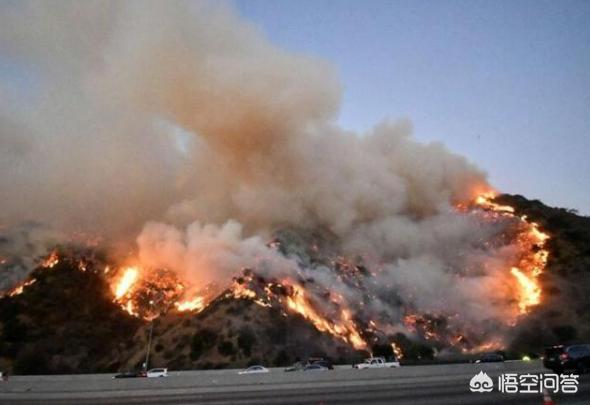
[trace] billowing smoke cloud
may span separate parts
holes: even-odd
[[[280,228],[323,229],[335,235],[342,253],[361,256],[371,268],[377,268],[380,292],[373,305],[376,310],[396,311],[385,295],[394,288],[403,300],[425,311],[450,310],[479,321],[503,315],[491,306],[502,294],[501,278],[495,277],[500,265],[514,259],[509,247],[489,245],[504,229],[455,212],[453,205],[470,200],[477,192],[488,188],[483,172],[439,144],[422,144],[413,139],[409,122],[383,123],[363,135],[339,129],[334,120],[338,112],[340,89],[333,67],[323,61],[282,51],[269,43],[256,28],[241,20],[227,5],[205,2],[160,1],[34,2],[5,3],[0,14],[0,53],[21,68],[32,84],[27,93],[0,107],[0,190],[3,200],[0,222],[11,226],[26,219],[40,221],[66,232],[83,231],[101,235],[110,241],[130,242],[139,234],[139,259],[145,264],[171,268],[196,284],[229,278],[243,267],[265,264],[267,271],[292,268],[313,272],[315,279],[353,299],[354,292],[322,270],[303,268],[296,258],[285,259],[264,244],[273,231]]]
[[[152,268],[168,268],[175,269],[179,274],[182,280],[188,281],[189,286],[203,287],[212,284],[226,285],[242,268],[256,269],[267,274],[291,274],[297,265],[295,262],[269,249],[259,236],[243,237],[242,226],[238,223],[231,220],[221,226],[211,225],[202,225],[197,222],[190,224],[184,232],[172,226],[159,223],[148,223],[138,238],[140,261]]]

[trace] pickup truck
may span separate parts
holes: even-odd
[[[389,368],[400,367],[399,361],[392,361],[388,362],[382,357],[374,357],[372,358],[368,358],[362,363],[353,365],[353,368],[359,369],[382,368]]]

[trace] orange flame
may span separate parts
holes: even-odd
[[[25,288],[35,283],[37,279],[32,279],[30,280],[25,282],[16,287],[8,293],[8,296],[13,297],[22,294]]]
[[[199,312],[203,310],[206,306],[203,297],[198,296],[190,300],[188,300],[179,302],[175,302],[174,304],[176,308],[179,312]]]
[[[519,217],[523,227],[523,231],[519,234],[517,242],[520,248],[521,254],[519,261],[516,265],[511,267],[510,272],[517,282],[518,297],[517,297],[519,312],[521,314],[525,314],[529,312],[530,308],[540,304],[542,295],[542,290],[539,283],[538,278],[545,269],[549,255],[548,251],[545,247],[546,242],[550,239],[549,235],[541,231],[537,223],[528,221],[526,216]],[[497,215],[513,217],[517,218],[513,207],[498,204],[492,201],[495,197],[495,193],[489,192],[475,197],[475,204],[480,207]]]
[[[395,356],[398,361],[401,360],[404,356],[403,352],[400,346],[398,345],[394,342],[392,342],[391,345],[391,347]]]
[[[59,263],[59,256],[56,250],[55,250],[50,253],[50,254],[46,259],[45,258],[41,264],[41,267],[46,268],[52,268]]]
[[[310,303],[303,288],[296,284],[293,287],[293,294],[287,297],[287,304],[289,309],[301,315],[308,320],[320,331],[329,333],[352,345],[355,349],[362,350],[367,348],[367,344],[361,336],[355,324],[352,320],[349,311],[345,309],[341,311],[339,320],[331,321],[321,316]]]
[[[520,299],[518,305],[521,313],[526,313],[529,307],[537,305],[540,303],[541,295],[541,290],[534,276],[530,277],[526,275],[516,267],[511,268],[511,274],[515,277],[519,284],[520,288]]]
[[[124,270],[123,275],[117,284],[116,284],[114,292],[115,296],[115,300],[119,300],[127,294],[131,289],[137,280],[139,275],[139,269],[136,267],[129,267]]]

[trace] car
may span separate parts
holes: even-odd
[[[126,371],[115,375],[115,376],[111,377],[114,379],[133,378],[145,377],[142,375],[142,373],[134,371]]]
[[[324,371],[329,370],[328,368],[318,364],[312,364],[305,366],[303,369],[303,371]]]
[[[334,368],[330,361],[326,360],[319,360],[311,363],[311,365],[319,365],[326,368],[330,370],[333,370]]]
[[[484,363],[499,362],[503,362],[505,358],[501,355],[496,353],[486,353],[479,359],[474,362],[477,363]]]
[[[268,373],[269,371],[266,367],[259,365],[255,365],[247,368],[239,372],[238,374],[253,374]]]
[[[353,368],[359,369],[382,368],[395,368],[400,367],[400,363],[394,358],[390,361],[386,361],[386,359],[382,357],[372,357],[367,359],[362,363],[353,365]]]
[[[167,377],[168,375],[167,368],[155,368],[147,371],[146,375],[148,378]]]
[[[575,345],[559,345],[546,348],[543,360],[544,366],[556,373],[561,373],[566,370],[575,370],[581,374],[586,373],[590,368],[590,344],[577,344]]]

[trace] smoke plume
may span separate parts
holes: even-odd
[[[363,135],[344,130],[336,124],[341,90],[334,67],[322,60],[282,51],[270,43],[257,28],[241,20],[227,4],[215,2],[153,1],[48,2],[26,1],[5,3],[0,14],[0,52],[20,68],[31,88],[20,94],[7,82],[0,85],[9,102],[0,102],[0,189],[3,199],[0,221],[7,229],[29,219],[40,222],[68,234],[85,231],[129,248],[137,236],[138,258],[144,265],[170,268],[197,285],[228,279],[243,267],[263,267],[266,274],[312,274],[316,282],[339,291],[352,302],[356,293],[320,266],[307,265],[295,256],[287,257],[264,245],[275,230],[285,228],[324,230],[333,234],[342,255],[360,256],[367,267],[377,270],[374,302],[367,311],[399,315],[391,293],[420,311],[451,311],[479,323],[505,315],[503,276],[497,275],[515,256],[509,245],[494,243],[506,226],[456,212],[455,205],[469,200],[488,187],[484,172],[438,143],[422,144],[414,140],[409,122],[383,122]]]

